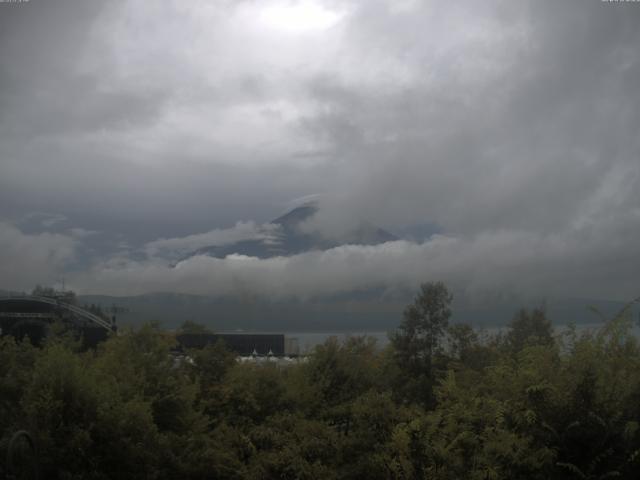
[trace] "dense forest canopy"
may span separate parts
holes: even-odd
[[[353,337],[341,342],[332,337],[297,364],[281,368],[274,363],[239,363],[221,342],[179,357],[171,354],[176,336],[152,324],[122,332],[91,351],[83,351],[71,332],[55,334],[40,348],[7,336],[0,339],[0,445],[4,457],[12,433],[24,429],[31,433],[38,448],[38,462],[43,478],[86,479],[206,479],[485,479],[636,478],[640,467],[640,346],[633,334],[629,309],[603,323],[599,330],[577,334],[576,329],[554,332],[542,309],[518,312],[504,334],[487,335],[462,324],[449,325],[451,295],[442,283],[424,284],[384,350],[369,337]],[[191,323],[184,327],[197,332],[199,326]]]

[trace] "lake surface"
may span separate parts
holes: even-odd
[[[336,337],[342,342],[350,337],[365,336],[369,336],[375,338],[378,346],[383,349],[389,342],[388,331],[377,331],[363,332],[359,332],[286,332],[285,335],[290,338],[297,338],[301,355],[310,352],[314,347],[323,343],[330,337]],[[591,323],[587,324],[576,325],[576,330],[579,334],[585,332],[594,331],[603,326],[603,323]],[[506,331],[508,327],[505,326],[501,327],[490,327],[479,329],[474,329],[478,332],[485,332],[489,334],[493,334]],[[567,328],[567,325],[554,326],[555,334],[559,334]],[[640,338],[640,326],[635,324],[632,331],[636,337]]]

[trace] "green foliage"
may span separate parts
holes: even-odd
[[[185,320],[182,324],[178,330],[178,333],[187,334],[206,334],[213,333],[209,328],[204,325],[194,321],[190,320]]]
[[[120,332],[94,351],[81,352],[75,339],[61,331],[40,348],[5,337],[0,338],[0,455],[4,456],[11,433],[26,428],[36,439],[43,478],[81,479],[363,479],[600,479],[609,478],[636,479],[640,466],[640,349],[628,309],[595,331],[578,334],[575,328],[555,338],[543,310],[519,311],[505,336],[485,336],[464,325],[447,326],[451,296],[442,284],[426,284],[408,311],[390,346],[380,350],[372,338],[329,339],[298,363],[281,368],[271,363],[242,363],[220,343],[177,356],[174,336],[152,325]]]
[[[506,343],[512,351],[517,352],[529,345],[549,345],[553,343],[553,329],[550,321],[546,316],[544,308],[536,308],[530,312],[525,309],[520,310],[513,319],[509,325],[509,330],[506,337]]]
[[[319,402],[326,406],[336,406],[354,398],[373,387],[376,381],[377,354],[374,339],[363,337],[350,337],[343,345],[334,337],[327,340],[324,344],[317,346],[309,362],[305,367],[307,377],[316,391],[316,395]]]
[[[392,342],[396,348],[399,361],[409,368],[419,372],[429,369],[431,361],[445,333],[451,313],[450,305],[453,297],[442,282],[421,284],[419,293],[412,304],[405,309],[403,321],[400,325],[396,334],[392,336]]]
[[[247,427],[253,424],[259,424],[270,416],[288,409],[285,393],[285,386],[283,377],[274,365],[238,364],[228,373],[223,386],[224,401],[220,408],[225,420],[232,425]]]
[[[271,417],[261,425],[253,429],[250,433],[250,439],[256,450],[249,463],[247,478],[263,479],[267,478],[290,479],[325,479],[337,478],[336,464],[340,453],[340,438],[336,431],[325,423],[320,421],[307,419],[299,415],[287,414],[278,414]]]
[[[23,417],[21,408],[18,407],[31,378],[38,351],[29,341],[16,342],[12,337],[0,337],[0,432],[10,429],[17,430],[23,427],[21,419]]]
[[[434,364],[451,315],[450,307],[453,297],[446,287],[441,281],[421,284],[420,291],[413,303],[405,309],[404,318],[398,329],[390,338],[394,349],[396,361],[400,369],[404,373],[404,377],[396,386],[398,390],[407,400],[420,402],[431,407],[433,403],[433,387],[435,383],[436,369]]]

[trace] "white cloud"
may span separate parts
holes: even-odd
[[[274,299],[292,297],[306,299],[373,288],[415,288],[421,281],[442,280],[470,297],[500,292],[528,297],[581,297],[625,299],[637,296],[636,265],[624,265],[616,254],[617,248],[623,248],[629,254],[640,255],[640,248],[633,241],[639,233],[637,226],[626,230],[613,224],[604,229],[568,229],[560,233],[544,234],[521,230],[499,230],[468,236],[433,236],[422,244],[403,241],[396,241],[374,246],[347,245],[324,251],[315,251],[292,256],[263,259],[232,254],[223,259],[197,255],[181,262],[174,268],[158,260],[139,262],[124,259],[97,266],[90,274],[78,277],[75,282],[85,291],[126,295],[163,291],[217,295],[231,295],[248,292]],[[611,233],[616,235],[618,244],[606,254],[602,253],[607,247]],[[613,271],[616,279],[608,279]]]
[[[189,235],[184,237],[164,238],[147,243],[144,248],[149,255],[165,255],[173,258],[183,256],[186,254],[192,253],[203,247],[213,247],[226,245],[246,240],[261,240],[270,243],[277,241],[279,229],[277,225],[271,224],[267,224],[259,225],[251,221],[246,222],[237,222],[234,227],[225,229],[215,229],[204,233]]]
[[[0,222],[0,287],[9,290],[30,290],[37,284],[52,284],[59,281],[64,269],[65,265],[73,259],[76,246],[76,239],[67,235],[47,233],[33,234],[25,234],[9,223]]]
[[[401,243],[377,247],[351,247],[278,259],[193,259],[172,270],[157,258],[141,263],[124,256],[94,267],[82,277],[92,291],[172,289],[222,293],[243,285],[264,293],[306,295],[376,284],[412,283],[434,275],[474,289],[505,287],[526,291],[560,290],[581,295],[632,296],[638,267],[640,180],[637,79],[640,69],[638,9],[605,8],[599,2],[487,1],[437,2],[362,0],[316,2],[320,9],[346,12],[334,26],[298,34],[279,32],[260,23],[261,10],[287,1],[68,2],[35,2],[0,18],[0,56],[9,67],[0,87],[0,218],[20,218],[32,211],[59,211],[41,222],[35,217],[19,231],[5,226],[3,283],[46,276],[66,263],[44,245],[59,245],[61,258],[70,256],[70,237],[94,246],[84,253],[107,256],[97,234],[88,237],[79,230],[41,236],[22,233],[45,230],[61,231],[73,224],[121,237],[133,252],[142,245],[150,255],[177,258],[200,247],[254,238],[273,241],[261,225],[292,198],[322,191],[325,208],[306,227],[331,236],[364,219],[391,230],[413,224],[437,224],[447,235],[420,245]],[[224,229],[240,218],[258,219]]]

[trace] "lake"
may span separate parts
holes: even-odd
[[[314,347],[323,343],[330,337],[337,337],[341,342],[350,337],[362,336],[366,335],[375,338],[379,347],[384,348],[389,342],[388,331],[379,331],[363,332],[286,332],[285,335],[290,338],[297,338],[301,354],[309,353]],[[578,333],[592,331],[602,327],[603,323],[589,323],[585,324],[576,325],[576,329]],[[490,327],[479,329],[474,329],[478,332],[486,332],[490,334],[494,334],[502,331],[506,331],[507,327]],[[554,326],[556,335],[560,333],[568,327],[566,325]],[[640,327],[636,323],[632,330],[636,337],[640,338]]]

